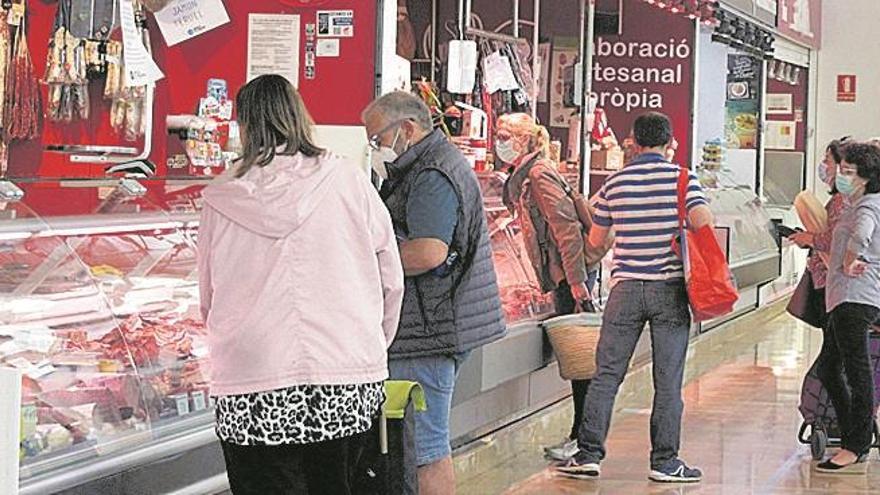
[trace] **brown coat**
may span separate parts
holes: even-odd
[[[526,249],[542,288],[546,292],[556,289],[563,280],[572,285],[584,283],[587,279],[584,231],[575,209],[574,203],[563,187],[564,179],[549,161],[538,159],[522,166],[513,173],[505,186],[505,204],[518,215]]]

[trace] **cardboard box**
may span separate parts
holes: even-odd
[[[605,149],[607,150],[591,151],[591,169],[618,170],[622,168],[624,164],[624,152],[619,149]]]

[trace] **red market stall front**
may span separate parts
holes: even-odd
[[[226,167],[236,151],[233,95],[249,77],[268,72],[281,73],[297,84],[317,124],[317,140],[331,148],[362,159],[366,143],[359,112],[375,97],[381,62],[377,58],[383,2],[344,0],[171,0],[160,12],[153,14],[126,0],[28,0],[21,28],[9,29],[17,52],[27,45],[34,70],[31,77],[18,77],[8,96],[18,104],[29,101],[20,88],[38,87],[41,121],[36,133],[8,141],[0,188],[0,367],[14,370],[12,382],[21,392],[0,402],[0,431],[14,424],[20,444],[2,445],[0,473],[17,472],[18,476],[0,475],[0,493],[47,493],[169,493],[186,488],[201,493],[225,487],[224,465],[214,432],[208,386],[210,362],[198,307],[196,239],[202,188]],[[129,89],[119,75],[132,81],[151,72],[151,59],[164,76],[153,84],[146,81]]]

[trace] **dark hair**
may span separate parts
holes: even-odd
[[[844,147],[851,142],[851,136],[845,136],[841,138],[831,141],[826,148],[826,152],[830,153],[836,165],[838,165],[842,162],[843,158],[842,152]],[[836,184],[832,182],[830,193],[832,195],[839,193]]]
[[[265,167],[273,161],[276,155],[276,148],[283,146],[282,154],[292,154],[301,153],[309,157],[319,156],[325,151],[315,144],[312,135],[313,122],[298,92],[288,80],[278,75],[263,75],[252,80],[239,90],[236,99],[238,119],[243,131],[243,151],[235,176],[242,177],[254,166]]]
[[[843,147],[842,152],[844,161],[849,164],[854,165],[858,176],[867,180],[865,194],[875,194],[880,193],[880,148],[874,145],[867,143],[852,143]]]
[[[851,140],[851,136],[844,136],[844,137],[830,142],[826,149],[827,152],[831,153],[832,157],[836,164],[840,164],[843,158],[842,152],[842,148]]]
[[[672,127],[670,119],[664,114],[657,112],[648,112],[638,117],[635,122],[633,128],[634,137],[638,145],[645,148],[653,148],[668,145],[672,139]]]

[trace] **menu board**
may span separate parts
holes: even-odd
[[[738,54],[730,54],[728,58],[726,117],[725,129],[729,148],[736,149],[757,149],[760,112],[760,81],[761,67],[760,62],[751,56]]]

